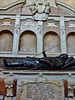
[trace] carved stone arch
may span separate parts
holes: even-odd
[[[43,47],[44,51],[45,51],[48,53],[60,53],[60,38],[58,34],[53,31],[50,31],[46,33],[45,34],[43,38],[44,42],[43,40],[44,44],[43,42],[44,46],[43,45],[44,49]],[[49,51],[46,51],[47,49]]]
[[[13,31],[14,32],[13,30],[8,30],[8,28],[4,28],[0,30],[0,34],[3,32],[7,31],[12,34],[12,37],[14,35]]]
[[[0,51],[12,51],[13,43],[13,33],[11,31],[7,30],[2,30],[0,33]]]
[[[37,49],[37,36],[36,35],[33,31],[27,30],[21,33],[23,34],[20,35],[19,48],[20,53],[21,52],[25,52],[26,54],[26,52],[31,54],[31,53],[35,54]]]
[[[67,50],[68,53],[75,53],[75,32],[72,32],[68,33],[68,34],[66,38]]]
[[[4,32],[8,32],[13,35],[13,32],[12,31],[5,28],[6,29],[0,30],[0,34]]]
[[[2,3],[1,1],[1,0],[0,1],[2,4],[1,4],[0,8],[0,12],[8,12],[18,8],[21,8],[23,6],[24,0],[12,0],[14,1],[6,0],[8,1],[4,0],[3,1]]]
[[[70,14],[74,14],[75,10],[74,8],[67,3],[56,1],[56,5],[61,9],[69,13]]]
[[[43,36],[44,36],[49,33],[53,33],[52,32],[59,36],[60,39],[60,34],[58,34],[58,32],[54,30],[51,29],[50,31],[46,31]]]
[[[34,30],[28,29],[30,30],[22,30],[20,34],[20,36],[25,32],[29,31],[34,33],[36,36],[37,38],[37,34]]]

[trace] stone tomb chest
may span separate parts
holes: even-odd
[[[32,80],[34,79],[30,80],[18,80],[17,90],[18,88],[17,92],[18,90],[17,95],[17,100],[64,100],[64,85],[62,80],[48,80],[45,78],[35,78],[37,79]]]

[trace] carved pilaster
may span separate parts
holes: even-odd
[[[38,54],[42,52],[43,50],[43,22],[42,21],[38,21],[37,32],[38,30],[37,39],[37,52]]]
[[[20,15],[16,15],[15,25],[14,34],[13,49],[13,55],[17,55],[18,51],[19,42],[20,30]]]
[[[75,81],[71,79],[69,80],[68,81],[68,98],[74,98],[74,94],[75,86]]]
[[[5,81],[5,87],[7,88],[7,92],[6,96],[9,97],[13,97],[13,91],[14,79],[12,78],[6,78]]]
[[[60,40],[61,46],[61,53],[66,53],[66,39],[65,30],[65,26],[64,17],[60,17],[60,31],[61,39],[60,37],[61,42]]]

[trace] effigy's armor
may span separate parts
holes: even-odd
[[[46,57],[46,54],[45,57],[41,58],[27,57],[18,62],[13,63],[15,62],[11,63],[11,61],[8,62],[7,59],[4,59],[4,63],[5,67],[3,68],[8,69],[18,70],[16,69],[21,70],[74,70],[75,68],[75,59],[72,57],[68,57],[68,55],[66,54],[61,54],[60,56],[56,57]]]

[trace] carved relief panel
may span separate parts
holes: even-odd
[[[37,33],[37,22],[33,20],[28,18],[29,19],[24,20],[26,19],[22,19],[21,21],[20,32],[21,33],[27,30],[30,30],[36,33]]]
[[[18,80],[18,86],[17,90],[18,88],[17,92],[18,90],[17,96],[17,100],[64,100],[64,89],[63,82],[58,80],[57,81],[55,80],[48,80],[46,79],[39,78],[35,79],[35,81],[28,81]]]
[[[66,35],[67,35],[71,32],[75,32],[75,21],[67,21],[69,22],[65,22],[65,27]]]
[[[14,33],[15,21],[16,20],[12,20],[9,18],[3,18],[5,19],[0,19],[0,31],[5,30],[9,30],[13,33]]]
[[[59,29],[60,25],[59,21],[52,20],[48,20],[44,22],[44,34],[50,31],[56,32],[59,36],[60,34],[60,27]]]

